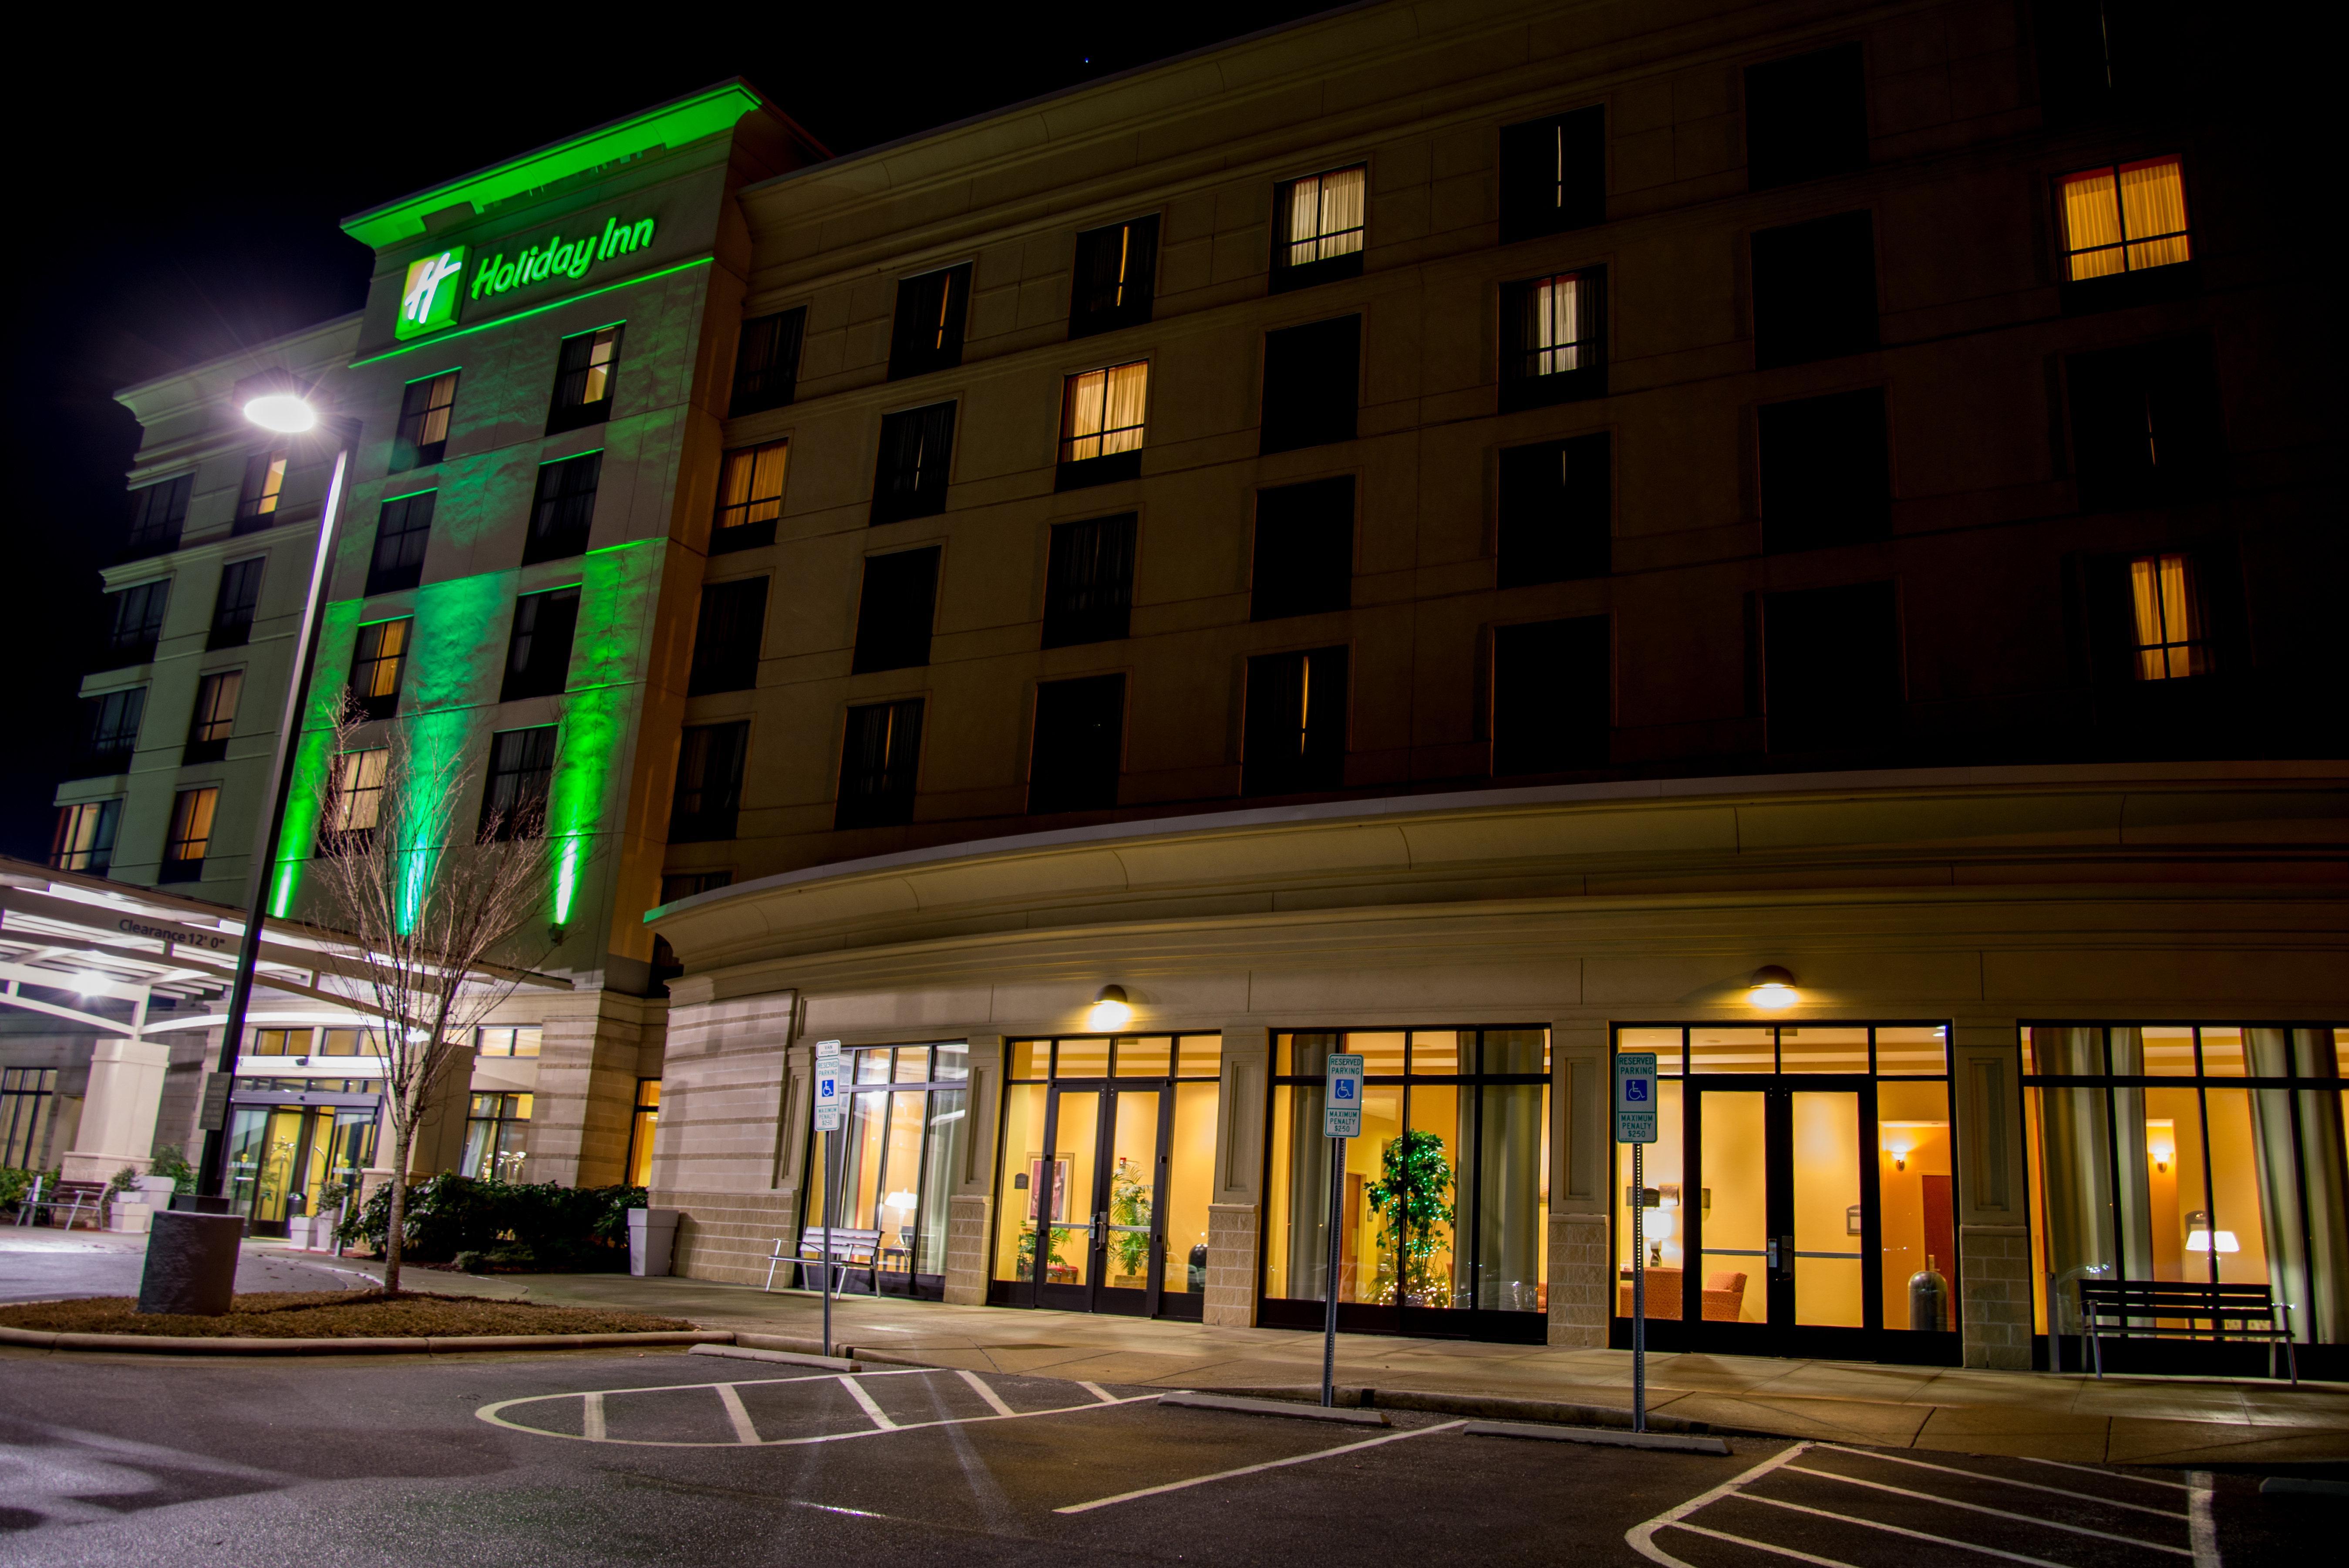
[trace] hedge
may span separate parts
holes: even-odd
[[[552,1183],[523,1184],[443,1173],[409,1186],[404,1222],[406,1258],[421,1263],[449,1262],[461,1252],[480,1252],[492,1266],[558,1272],[625,1271],[628,1265],[626,1210],[647,1204],[646,1188],[623,1185],[588,1189]],[[381,1252],[388,1239],[390,1189],[388,1182],[336,1232],[345,1242],[363,1241]]]

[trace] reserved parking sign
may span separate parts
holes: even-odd
[[[1351,1138],[1361,1136],[1364,1057],[1359,1054],[1331,1054],[1327,1059],[1327,1096],[1325,1102],[1325,1137]]]
[[[1657,1141],[1657,1055],[1652,1053],[1619,1053],[1615,1058],[1615,1139],[1619,1143],[1645,1144]]]

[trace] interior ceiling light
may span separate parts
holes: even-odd
[[[1090,1025],[1097,1031],[1112,1033],[1123,1028],[1132,1018],[1132,1010],[1123,988],[1116,984],[1106,984],[1098,992],[1090,1014]]]
[[[1780,1010],[1796,1005],[1800,999],[1793,985],[1795,978],[1788,970],[1777,965],[1768,965],[1756,970],[1750,978],[1748,1000],[1752,1005],[1764,1009]]]

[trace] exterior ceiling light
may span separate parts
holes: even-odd
[[[1755,970],[1749,981],[1748,1001],[1753,1006],[1773,1010],[1781,1010],[1795,1006],[1801,998],[1794,987],[1794,975],[1782,966],[1770,965]]]
[[[1131,1021],[1132,1012],[1125,991],[1117,984],[1108,984],[1100,989],[1090,1012],[1089,1021],[1091,1027],[1100,1032],[1113,1033],[1124,1027]]]
[[[318,422],[318,414],[307,400],[297,394],[281,391],[263,394],[247,400],[243,410],[248,421],[264,429],[280,433],[302,433],[314,429]]]

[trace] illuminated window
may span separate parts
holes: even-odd
[[[561,343],[555,384],[546,433],[550,435],[601,422],[609,418],[623,328],[614,326],[564,338]]]
[[[1278,188],[1277,199],[1278,238],[1272,286],[1276,292],[1359,273],[1365,239],[1366,165],[1358,165],[1296,180]]]
[[[135,686],[84,700],[85,722],[75,776],[91,776],[127,772],[136,745],[147,689]]]
[[[351,1056],[359,1055],[378,1056],[382,1054],[380,1031],[330,1028],[323,1031],[318,1054],[328,1056]]]
[[[536,1026],[498,1026],[479,1028],[476,1032],[476,1051],[479,1055],[502,1057],[536,1057],[541,1054],[543,1032]]]
[[[223,566],[218,587],[214,611],[206,644],[208,650],[241,646],[248,642],[264,576],[266,556],[229,563]]]
[[[1114,475],[1104,473],[1101,477],[1132,477],[1143,440],[1149,365],[1145,360],[1068,376],[1064,387],[1064,403],[1059,460],[1063,468],[1126,453],[1137,454]],[[1070,487],[1065,473],[1061,487]]]
[[[483,838],[507,839],[536,837],[543,828],[555,750],[556,728],[548,725],[498,732],[492,736],[479,832]]]
[[[626,1185],[641,1187],[648,1184],[662,1085],[661,1079],[639,1079],[632,1122],[630,1146],[624,1180]]]
[[[1500,136],[1501,198],[1501,240],[1505,244],[1604,222],[1606,151],[1604,107],[1595,106],[1570,113],[1503,128]]]
[[[233,730],[241,695],[243,670],[225,670],[206,674],[201,679],[185,743],[183,764],[222,760]]]
[[[1250,659],[1247,669],[1241,793],[1251,795],[1331,790],[1342,786],[1347,732],[1348,649],[1336,647]]]
[[[1503,408],[1513,409],[1605,394],[1602,348],[1604,271],[1596,268],[1506,286],[1503,291],[1504,355],[1501,369]]]
[[[1082,233],[1077,236],[1069,334],[1074,338],[1148,321],[1152,312],[1159,223],[1157,213]]]
[[[57,1068],[8,1068],[0,1070],[0,1168],[18,1169],[44,1169],[47,1164],[49,1126],[56,1097]]]
[[[398,428],[389,472],[397,472],[440,462],[445,453],[459,373],[452,371],[406,384]]]
[[[956,419],[956,404],[950,401],[888,414],[882,420],[871,521],[874,524],[936,514],[945,509]]]
[[[898,284],[887,376],[892,380],[960,365],[962,356],[972,273],[971,264],[966,263],[901,280]]]
[[[419,583],[437,498],[435,492],[426,492],[386,501],[381,511],[365,591],[369,597],[416,587]]]
[[[789,446],[785,440],[725,453],[709,552],[713,555],[772,544],[780,514]]]
[[[746,320],[740,331],[729,413],[731,418],[790,404],[793,400],[806,315],[804,306]]]
[[[58,811],[50,860],[53,868],[104,876],[109,871],[122,801],[119,798],[63,805]]]
[[[306,1057],[312,1051],[313,1030],[305,1029],[255,1029],[248,1054],[254,1056]]]
[[[387,720],[396,712],[413,624],[412,617],[362,625],[357,636],[349,688],[352,696],[368,721]]]
[[[388,768],[388,750],[381,747],[337,754],[334,759],[326,815],[326,834],[348,843],[356,835],[370,835],[378,826]]]
[[[174,799],[159,881],[173,882],[201,879],[212,834],[219,791],[215,785],[178,792]]]
[[[479,1179],[521,1180],[527,1156],[526,1147],[534,1096],[528,1094],[471,1094],[464,1149],[459,1172]]]
[[[2068,281],[2075,282],[2182,263],[2191,259],[2181,160],[2172,156],[2082,171],[2064,176],[2061,182]]]
[[[256,531],[273,522],[280,504],[289,457],[285,451],[254,453],[247,461],[237,509],[234,533],[243,534]]]
[[[123,550],[124,558],[165,553],[177,548],[183,526],[194,476],[191,473],[130,492],[130,521]]]
[[[543,463],[539,467],[532,516],[522,564],[527,565],[584,554],[587,546],[600,480],[601,451]]]
[[[2135,671],[2138,680],[2152,680],[2179,679],[2209,673],[2213,666],[2209,632],[2189,557],[2175,554],[2136,558],[2129,563],[2136,649]]]
[[[852,708],[848,711],[835,826],[843,828],[902,823],[911,820],[918,771],[924,712],[923,700],[915,700]]]

